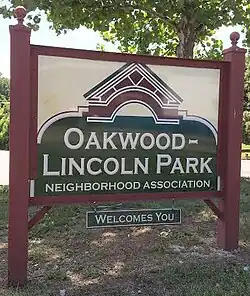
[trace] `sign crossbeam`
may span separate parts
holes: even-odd
[[[209,207],[213,212],[219,219],[223,219],[223,212],[221,212],[217,205],[210,199],[204,199],[204,201]]]
[[[52,207],[53,206],[44,206],[43,208],[38,210],[35,214],[28,222],[28,228],[29,230],[34,226],[41,221],[43,217],[47,214]]]

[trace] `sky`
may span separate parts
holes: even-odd
[[[57,36],[53,31],[49,29],[49,22],[44,18],[43,18],[40,25],[40,29],[36,32],[32,32],[31,37],[31,44],[64,47],[80,49],[96,50],[96,45],[99,43],[105,44],[105,51],[118,51],[116,47],[113,45],[103,41],[98,32],[93,31],[84,27],[77,30],[71,31],[64,35]],[[17,24],[15,19],[3,19],[0,15],[0,71],[5,77],[9,77],[10,73],[10,46],[9,29],[9,25]],[[231,32],[236,31],[241,32],[241,27],[223,27],[218,30],[215,36],[223,41],[223,47],[226,48],[230,47],[230,41],[229,36]],[[245,38],[241,33],[241,41]],[[241,46],[241,42],[239,42],[238,46]]]

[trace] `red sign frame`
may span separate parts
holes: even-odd
[[[38,55],[49,56],[62,57],[97,60],[123,62],[136,62],[148,64],[187,67],[218,69],[221,71],[220,92],[220,105],[226,97],[225,91],[227,83],[225,74],[227,71],[229,63],[222,61],[187,60],[181,59],[133,55],[129,54],[122,54],[103,52],[81,50],[34,45],[30,45],[31,67],[32,71],[31,80],[31,103],[30,140],[29,179],[35,179],[37,170],[36,168],[37,156],[37,117],[38,73]],[[73,196],[69,196],[65,195],[61,196],[47,196],[31,197],[29,201],[31,205],[44,205],[84,203],[92,203],[136,201],[149,200],[150,198],[165,199],[173,199],[173,193],[165,193],[148,193],[126,194],[109,194],[81,196],[77,195]],[[174,199],[199,198],[205,199],[207,198],[222,197],[222,191],[205,191],[201,192],[174,192]],[[218,169],[220,170],[221,166],[220,164],[221,156],[220,150],[223,144],[220,140],[224,139],[218,135]],[[219,119],[219,128],[218,134],[224,131],[223,125],[223,121]],[[219,114],[219,118],[222,118],[223,114]],[[222,110],[220,106],[218,110]]]
[[[30,45],[30,38],[31,30],[22,24],[26,13],[24,7],[19,7],[14,11],[19,24],[10,27],[11,43],[11,82],[10,99],[11,103],[10,124],[10,172],[9,213],[8,279],[10,284],[22,285],[26,282],[27,276],[28,244],[28,230],[39,221],[53,204],[65,204],[103,202],[148,200],[153,194],[117,194],[78,196],[55,196],[30,198],[29,191],[29,180],[35,178],[36,172],[37,124],[38,63],[38,56],[42,55],[111,61],[132,62],[141,62],[147,64],[164,65],[201,68],[220,69],[220,77],[218,139],[218,170],[221,180],[221,191],[195,192],[157,193],[157,199],[189,199],[194,198],[203,199],[206,203],[218,217],[217,238],[218,246],[227,250],[238,248],[239,232],[240,171],[240,166],[243,100],[245,59],[246,50],[238,47],[237,42],[240,37],[238,33],[231,33],[232,46],[223,52],[225,61],[187,60],[183,59],[112,53]],[[28,222],[28,207],[33,206],[41,206],[45,206]],[[219,198],[219,207],[214,203],[211,198]]]

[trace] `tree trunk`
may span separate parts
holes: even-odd
[[[177,57],[180,58],[192,59],[193,57],[194,51],[195,33],[195,29],[193,25],[192,27],[192,21],[189,20],[184,16],[179,24],[177,28],[177,34],[179,38],[179,44],[177,47]]]

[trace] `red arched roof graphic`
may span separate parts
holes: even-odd
[[[135,63],[128,63],[119,69],[89,91],[83,95],[89,101],[90,105],[92,101],[97,102],[103,103],[107,103],[110,97],[115,97],[115,93],[120,90],[132,87],[133,89],[138,88],[138,90],[143,89],[150,91],[156,94],[161,100],[163,105],[173,105],[177,106],[183,101],[177,93],[175,92],[164,82],[147,66],[143,64]]]
[[[170,122],[178,120],[178,109],[181,102],[183,101],[177,93],[176,93],[164,82],[146,65],[137,63],[128,63],[119,69],[93,88],[83,96],[87,99],[89,106],[89,115],[93,120],[98,118],[108,120],[110,120],[117,111],[120,105],[125,105],[131,102],[135,102],[146,105],[155,113],[157,118],[165,120],[168,118]]]

